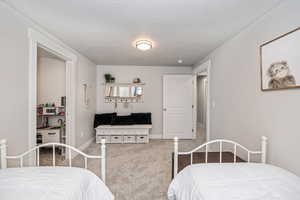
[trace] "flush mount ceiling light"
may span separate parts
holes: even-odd
[[[146,51],[152,49],[153,45],[151,41],[147,40],[140,40],[136,42],[136,48],[142,51]]]
[[[179,59],[177,62],[180,64],[184,63],[183,62],[183,60]]]

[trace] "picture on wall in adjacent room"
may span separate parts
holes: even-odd
[[[261,82],[261,88],[263,91],[284,89],[295,88],[300,88],[300,27],[296,29],[272,40],[263,44],[260,46]]]

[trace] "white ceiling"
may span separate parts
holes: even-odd
[[[166,66],[185,65],[189,66],[194,64],[228,39],[236,34],[259,17],[278,4],[281,0],[41,0],[6,0],[12,5],[66,43],[88,57],[97,64],[106,65],[154,65]],[[133,41],[140,38],[152,39],[155,43],[155,47],[151,50],[146,52],[139,51],[132,46]],[[176,62],[181,58],[184,62],[180,64]]]

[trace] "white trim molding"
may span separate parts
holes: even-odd
[[[29,46],[29,95],[28,136],[29,136],[28,143],[28,147],[32,148],[36,146],[36,125],[37,87],[37,48],[40,47],[52,53],[66,61],[66,100],[67,98],[66,123],[67,140],[66,142],[68,145],[75,146],[75,138],[76,128],[75,124],[76,114],[76,107],[75,103],[76,95],[76,76],[77,56],[70,50],[64,47],[58,42],[33,29],[29,28],[28,30]],[[34,158],[30,156],[29,161],[30,163],[34,163]]]
[[[31,28],[29,28],[28,31],[28,37],[32,40],[38,43],[41,47],[63,59],[67,61],[72,61],[76,63],[77,61],[77,56],[69,50],[67,49],[57,42],[51,39],[39,32]]]

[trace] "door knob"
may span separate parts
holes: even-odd
[[[167,111],[167,109],[165,108],[163,108],[163,111]]]

